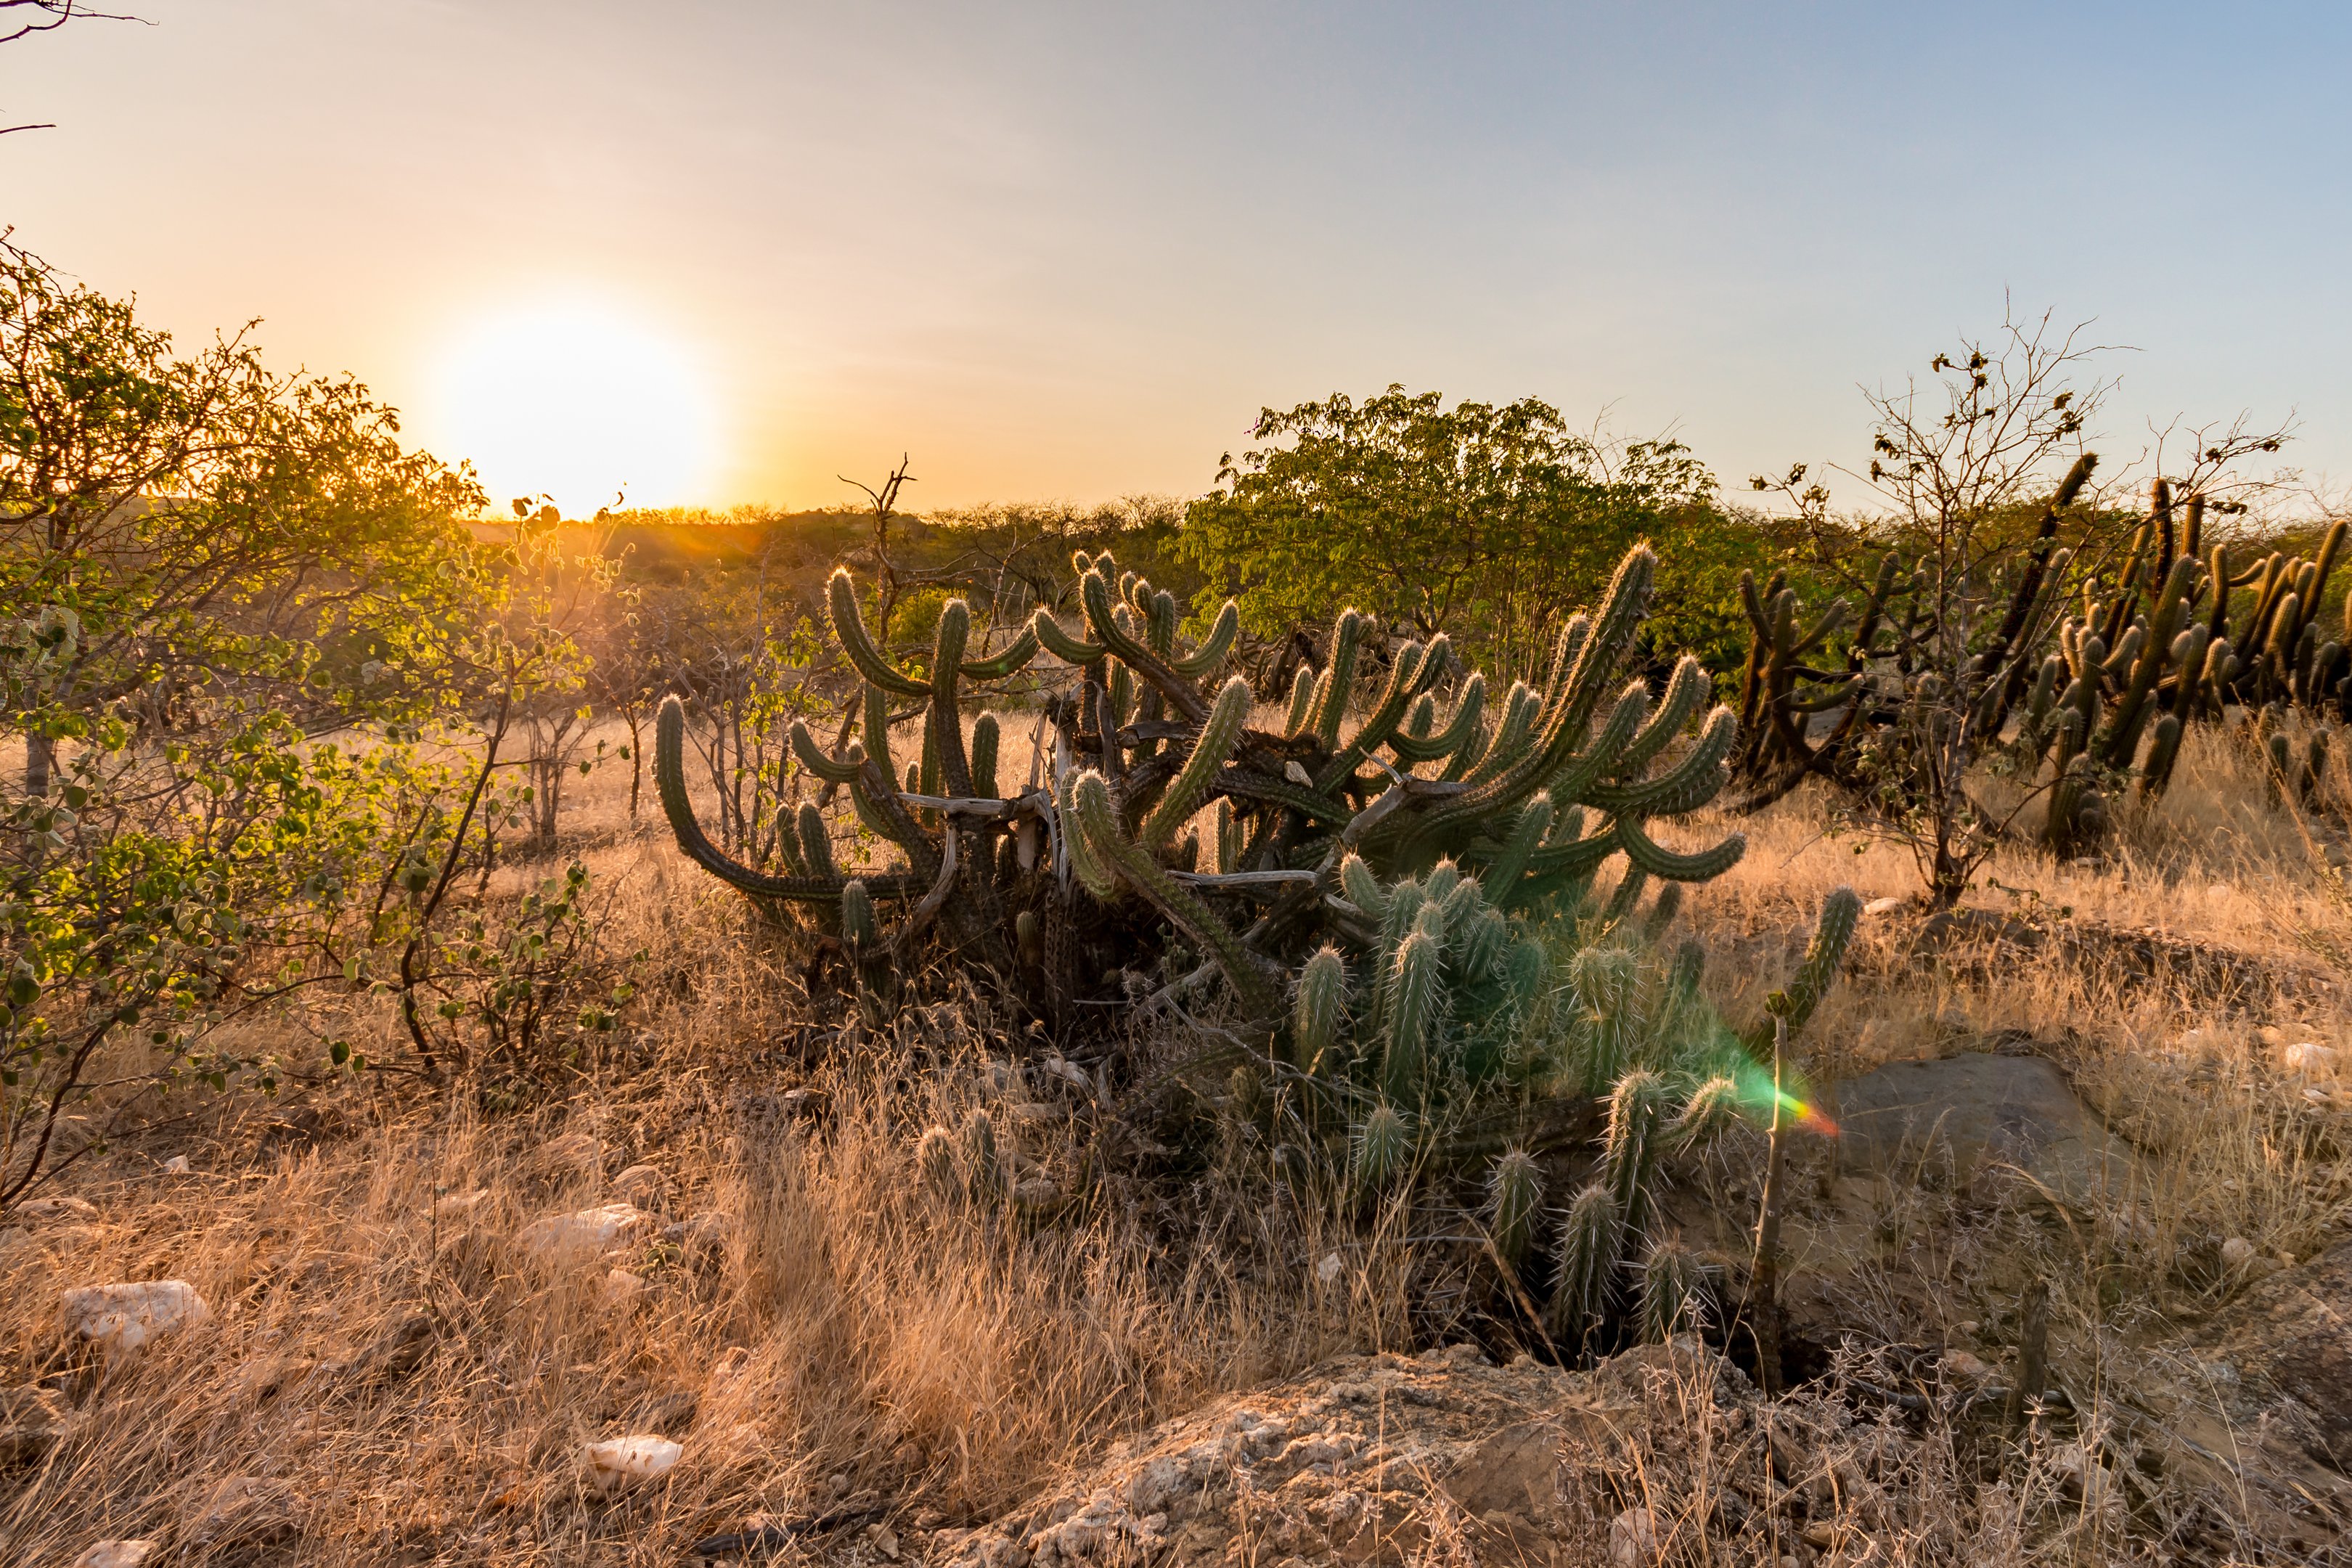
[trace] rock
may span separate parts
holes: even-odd
[[[187,1156],[181,1154],[171,1157],[163,1163],[162,1170],[164,1174],[182,1175],[190,1173],[191,1166]]]
[[[2315,1042],[2305,1041],[2288,1045],[2282,1048],[2280,1056],[2282,1066],[2288,1072],[2306,1076],[2331,1074],[2335,1071],[2337,1057],[2336,1049]]]
[[[726,1216],[719,1213],[706,1212],[685,1221],[671,1224],[664,1228],[663,1238],[679,1247],[690,1261],[707,1258],[723,1251],[730,1228]]]
[[[1898,912],[1907,901],[1900,897],[1887,897],[1872,900],[1864,905],[1863,912],[1867,916],[1875,918],[1884,917]]]
[[[33,1384],[0,1392],[0,1469],[37,1462],[63,1437],[68,1413],[63,1399],[53,1391]]]
[[[624,1311],[633,1306],[649,1289],[648,1283],[643,1277],[625,1269],[616,1268],[608,1271],[602,1284],[606,1305]]]
[[[2200,1334],[2210,1356],[2209,1367],[2228,1366],[2237,1370],[2226,1382],[2252,1402],[2242,1414],[2257,1419],[2266,1405],[2278,1413],[2278,1424],[2318,1463],[2336,1467],[2352,1449],[2352,1404],[2343,1393],[2352,1386],[2352,1317],[2344,1308],[2352,1299],[2352,1241],[2327,1248],[2302,1265],[2257,1280],[2210,1321]]]
[[[442,1194],[434,1200],[433,1212],[436,1220],[446,1223],[468,1216],[488,1200],[490,1194],[488,1188],[478,1188],[468,1193]]]
[[[656,1435],[644,1433],[586,1445],[585,1455],[591,1477],[603,1490],[611,1491],[657,1479],[674,1468],[683,1452],[681,1444]]]
[[[86,1548],[73,1562],[71,1568],[142,1568],[160,1548],[160,1542],[145,1539],[100,1541]]]
[[[1941,1164],[1961,1184],[1985,1169],[2012,1166],[2063,1197],[2077,1197],[2124,1184],[2129,1173],[2129,1153],[2080,1102],[2061,1069],[2044,1058],[1970,1053],[1934,1061],[1891,1064],[1838,1087],[1840,1141],[1847,1163],[1900,1175]]]
[[[1989,1381],[1994,1373],[1994,1368],[1981,1358],[1964,1349],[1948,1347],[1941,1355],[1939,1363],[1944,1372],[1957,1381],[1969,1385],[1979,1385]]]
[[[61,1306],[68,1331],[117,1352],[133,1351],[152,1338],[201,1323],[210,1316],[208,1305],[192,1285],[180,1279],[87,1287],[63,1292]]]
[[[2043,934],[2026,921],[1989,910],[1958,907],[1932,915],[1923,923],[1914,944],[1916,950],[1932,952],[1956,948],[2011,945],[2031,951],[2042,945]]]
[[[1039,1176],[1020,1181],[1014,1188],[1014,1199],[1021,1206],[1031,1209],[1048,1207],[1058,1202],[1062,1195],[1061,1189],[1051,1177]]]
[[[2232,1236],[2227,1238],[2221,1245],[2220,1255],[2224,1265],[2234,1269],[2243,1268],[2254,1260],[2258,1250],[2246,1238]]]
[[[634,1202],[648,1202],[658,1196],[663,1185],[663,1178],[658,1169],[650,1163],[639,1163],[624,1170],[614,1181],[614,1190]]]
[[[10,1217],[35,1222],[69,1221],[88,1221],[97,1219],[100,1211],[88,1200],[72,1196],[50,1196],[22,1200],[8,1210]]]
[[[517,1238],[524,1249],[551,1264],[576,1263],[596,1258],[653,1222],[653,1216],[625,1202],[543,1217],[525,1228]]]

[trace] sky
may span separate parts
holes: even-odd
[[[442,457],[476,460],[496,495],[542,489],[582,512],[622,482],[640,503],[837,505],[908,453],[916,507],[1204,491],[1262,407],[1400,384],[1485,401],[1532,395],[1630,436],[1676,435],[1735,489],[1755,470],[1868,461],[1866,385],[1899,381],[1959,338],[2045,311],[2116,348],[2104,445],[2120,464],[2149,447],[2151,423],[2294,423],[2290,458],[2314,477],[2352,475],[2352,6],[1866,5],[803,5],[776,0],[119,0],[142,22],[87,22],[0,47],[0,123],[58,122],[0,137],[0,218],[19,243],[188,338],[255,318],[273,363],[356,374],[406,414],[406,432]]]

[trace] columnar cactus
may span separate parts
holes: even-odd
[[[896,911],[896,929],[865,940],[903,953],[918,933],[935,931],[948,951],[1003,976],[1029,978],[1057,1021],[1070,998],[1078,900],[1141,908],[1221,973],[1245,1016],[1271,1022],[1284,1010],[1286,970],[1331,931],[1329,906],[1353,858],[1381,881],[1427,875],[1475,882],[1485,915],[1444,910],[1447,965],[1500,966],[1523,984],[1532,964],[1508,942],[1505,916],[1579,907],[1596,873],[1619,856],[1633,868],[1617,887],[1707,880],[1738,859],[1739,835],[1689,851],[1661,842],[1655,825],[1705,806],[1720,789],[1738,727],[1727,708],[1701,718],[1709,681],[1696,661],[1685,658],[1656,699],[1640,680],[1622,685],[1651,594],[1657,562],[1645,546],[1627,554],[1598,611],[1568,623],[1539,686],[1515,684],[1495,713],[1475,673],[1440,695],[1456,664],[1444,637],[1393,647],[1360,721],[1351,723],[1358,678],[1379,629],[1352,611],[1337,617],[1321,675],[1295,685],[1280,731],[1253,728],[1247,683],[1223,676],[1239,626],[1229,602],[1196,645],[1182,647],[1173,597],[1100,555],[1075,557],[1080,632],[1042,609],[1005,648],[973,658],[971,612],[961,599],[943,606],[927,668],[903,664],[869,634],[850,574],[837,572],[827,588],[834,637],[864,684],[859,737],[829,751],[799,725],[791,733],[796,762],[903,863],[856,873],[871,903]],[[656,772],[666,815],[688,857],[773,912],[798,911],[835,936],[849,869],[835,863],[833,829],[815,804],[803,805],[776,871],[742,865],[718,851],[697,825],[684,785],[682,708],[668,702],[656,727]],[[965,727],[976,689],[1028,669],[1042,652],[1072,668],[1064,690],[1048,700],[1053,777],[1016,788],[1001,776],[999,722],[985,712]],[[1368,1011],[1393,1023],[1399,1083],[1414,1076],[1415,1045],[1448,1025],[1413,989]],[[889,713],[908,702],[922,714],[919,755],[893,759]],[[1042,942],[1021,940],[1023,913],[1042,917]],[[1431,978],[1426,956],[1412,959],[1414,987]],[[1053,853],[1009,852],[1043,836]]]

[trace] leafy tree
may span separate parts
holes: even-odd
[[[436,921],[453,884],[488,872],[491,831],[528,821],[536,790],[500,745],[534,709],[577,691],[582,658],[549,593],[539,533],[521,526],[510,548],[478,542],[463,521],[483,500],[470,475],[400,447],[395,417],[353,382],[271,374],[241,337],[184,356],[122,302],[69,284],[24,251],[0,246],[0,722],[25,742],[25,791],[0,806],[0,1206],[104,1141],[110,1120],[180,1081],[275,1083],[278,1064],[239,1053],[236,1025],[305,989],[396,994],[421,1068],[561,1057],[611,1025],[618,971],[594,952],[584,875],[574,867],[509,911],[477,902],[463,924]],[[347,747],[311,737],[364,719],[377,721]]]
[[[1285,411],[1264,409],[1252,434],[1268,446],[1223,459],[1216,489],[1190,507],[1179,547],[1241,603],[1245,624],[1263,633],[1321,621],[1349,605],[1424,638],[1441,630],[1502,668],[1528,668],[1562,607],[1591,597],[1633,543],[1649,538],[1682,575],[1662,582],[1663,635],[1709,640],[1705,615],[1677,620],[1675,609],[1717,604],[1738,568],[1717,560],[1742,545],[1713,505],[1714,479],[1684,446],[1671,440],[1617,442],[1572,430],[1555,408],[1533,397],[1501,405],[1466,401],[1447,409],[1441,395],[1391,388],[1360,403],[1340,394]]]

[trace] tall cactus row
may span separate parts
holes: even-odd
[[[1402,878],[1473,879],[1498,915],[1572,902],[1612,858],[1659,883],[1706,880],[1730,868],[1745,848],[1739,835],[1689,850],[1662,843],[1656,826],[1707,805],[1720,790],[1738,725],[1727,708],[1706,712],[1709,678],[1685,658],[1657,695],[1628,674],[1657,566],[1643,546],[1624,557],[1599,609],[1565,625],[1539,683],[1517,682],[1495,702],[1481,674],[1462,670],[1444,637],[1399,646],[1375,671],[1370,625],[1352,611],[1337,617],[1318,672],[1293,688],[1278,725],[1260,722],[1248,683],[1226,672],[1239,624],[1230,601],[1188,645],[1174,598],[1102,554],[1076,556],[1078,630],[1043,609],[1001,650],[974,651],[970,606],[948,601],[927,663],[899,658],[871,636],[850,574],[836,572],[827,592],[834,639],[863,684],[856,733],[830,748],[796,724],[792,751],[831,805],[803,805],[774,868],[749,867],[721,853],[698,826],[684,786],[682,709],[667,701],[656,724],[656,777],[666,814],[685,853],[753,900],[860,946],[876,975],[923,939],[1008,979],[1058,1022],[1089,981],[1077,954],[1103,918],[1158,925],[1221,974],[1245,1016],[1272,1023],[1286,1008],[1291,968],[1329,932],[1332,903],[1351,858],[1384,882]],[[1039,748],[1024,784],[1006,774],[997,717],[971,711],[993,687],[1022,672],[1047,689]],[[854,820],[897,862],[856,871],[835,863],[834,844]],[[1449,983],[1466,955],[1430,936],[1404,979]],[[854,879],[874,911],[871,935],[842,931],[842,900]],[[1420,1025],[1419,996],[1409,988],[1381,1016]],[[919,756],[893,756],[909,711],[919,725]],[[1396,1071],[1410,1076],[1413,1039],[1399,1037]]]
[[[2091,847],[2104,835],[2118,790],[2156,797],[2168,786],[2188,726],[2221,718],[2228,707],[2291,707],[2352,721],[2352,600],[2340,630],[2324,620],[2321,607],[2340,553],[2347,524],[2335,522],[2309,560],[2273,551],[2257,560],[2233,563],[2229,544],[2204,540],[2204,500],[2178,500],[2165,480],[2152,481],[2147,509],[2111,572],[2057,544],[2062,516],[2077,500],[2096,460],[2085,454],[2044,504],[2039,527],[2020,553],[2005,607],[1977,628],[1960,675],[1969,731],[2021,774],[2040,777],[2048,791],[2047,841],[2062,854]],[[1857,787],[1876,733],[1902,724],[1919,704],[1947,701],[1949,674],[1928,657],[1949,629],[1938,624],[1928,580],[1889,550],[1877,563],[1858,618],[1840,598],[1809,618],[1781,574],[1759,589],[1745,575],[1740,589],[1750,626],[1738,766],[1757,805],[1816,775]]]

